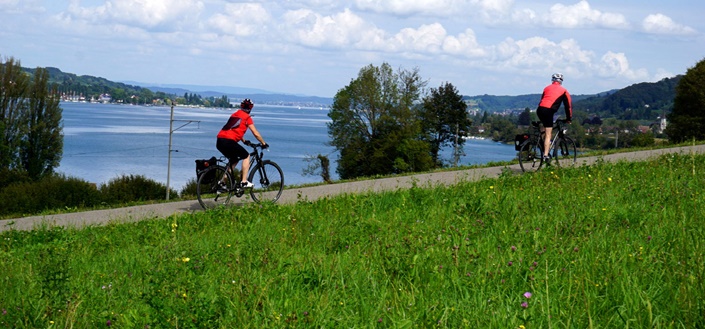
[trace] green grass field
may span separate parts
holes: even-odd
[[[445,187],[422,186],[380,194],[348,195],[292,205],[252,205],[132,223],[75,229],[58,228],[5,232],[0,235],[0,327],[24,328],[435,328],[705,328],[705,232],[703,204],[705,155],[668,155],[649,162],[607,164],[515,175]]]

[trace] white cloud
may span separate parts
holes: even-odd
[[[495,47],[495,59],[501,69],[517,70],[532,74],[538,74],[549,72],[560,71],[566,73],[575,73],[579,72],[581,68],[589,66],[593,53],[582,49],[575,40],[569,39],[561,41],[557,43],[542,37],[532,37],[524,40],[515,40],[509,38]]]
[[[573,28],[594,27],[623,29],[629,27],[629,23],[623,15],[615,13],[605,13],[591,8],[587,1],[583,0],[576,4],[568,6],[561,4],[556,4],[550,8],[549,13],[543,17],[547,25],[563,28]]]
[[[356,7],[362,10],[367,10],[380,13],[387,13],[395,15],[405,16],[414,14],[435,15],[447,15],[456,13],[463,8],[467,7],[467,0],[354,0]]]
[[[478,42],[474,30],[468,29],[463,33],[462,33],[457,36],[448,36],[444,39],[442,47],[443,51],[449,54],[456,55],[460,55],[468,57],[482,57],[486,55],[486,51],[480,45]]]
[[[418,15],[446,17],[450,16],[460,16],[475,15],[483,17],[494,17],[509,12],[514,3],[514,0],[354,0],[355,6],[361,10],[403,16]]]
[[[225,13],[212,16],[208,21],[209,25],[215,28],[219,31],[228,35],[241,36],[249,36],[260,33],[264,33],[266,29],[267,23],[271,21],[271,16],[267,10],[260,4],[252,3],[228,3],[225,7]]]
[[[514,2],[513,0],[471,0],[471,3],[475,5],[484,12],[489,13],[501,14],[508,13],[513,6]]]
[[[697,31],[690,27],[675,23],[671,18],[662,14],[653,14],[648,16],[644,19],[642,23],[642,27],[645,32],[657,34],[663,34],[684,35],[695,34]]]
[[[624,53],[615,53],[610,51],[603,55],[600,61],[596,66],[598,76],[605,77],[614,77],[625,78],[632,81],[636,81],[648,79],[648,73],[645,69],[633,70],[631,68],[628,60]]]
[[[526,75],[547,75],[554,72],[561,72],[572,79],[592,77],[596,77],[629,81],[644,81],[650,78],[647,69],[632,69],[625,53],[619,53],[608,51],[598,59],[592,51],[582,49],[576,40],[568,39],[557,42],[541,37],[533,37],[522,40],[514,40],[510,38],[494,47],[494,64],[488,63],[485,67],[491,70],[516,73]]]
[[[401,51],[415,51],[429,53],[438,53],[440,50],[446,35],[446,31],[441,24],[436,23],[428,25],[424,25],[417,29],[409,28],[404,28],[392,38],[391,43],[394,46],[385,50],[392,51],[396,50]]]
[[[329,47],[338,48],[350,45],[356,44],[362,47],[368,47],[364,44],[375,44],[381,42],[382,31],[367,23],[360,17],[356,15],[347,9],[343,12],[329,16],[323,16],[307,9],[301,9],[284,13],[283,20],[282,32],[288,34],[296,41],[304,45],[312,47]]]
[[[188,0],[108,0],[103,5],[95,7],[82,7],[79,1],[73,0],[69,6],[68,14],[73,17],[94,22],[116,23],[120,24],[135,25],[144,28],[152,28],[170,22],[182,20],[187,17],[196,16],[200,13],[205,5],[200,1]]]
[[[407,56],[420,56],[445,54],[462,57],[479,57],[485,55],[485,50],[478,44],[474,31],[468,29],[456,36],[449,36],[445,28],[439,23],[424,24],[417,28],[404,28],[392,35],[380,29],[348,10],[329,16],[322,16],[312,11],[303,9],[287,12],[283,18],[282,33],[288,33],[292,39],[303,45],[310,47],[315,47],[345,49],[352,51],[375,51],[385,53],[395,53]]]

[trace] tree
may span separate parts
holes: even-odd
[[[59,105],[59,99],[54,92],[50,93],[47,88],[48,82],[48,74],[46,70],[36,69],[32,84],[28,110],[25,114],[25,131],[23,135],[23,142],[20,149],[20,157],[22,166],[32,178],[38,179],[52,173],[54,168],[59,166],[63,151],[63,141],[61,124],[62,110]]]
[[[31,178],[36,180],[52,172],[54,168],[58,166],[63,150],[63,138],[61,134],[61,111],[57,95],[48,91],[48,74],[46,70],[38,68],[35,72],[33,80],[21,70],[20,63],[11,58],[4,63],[0,63],[0,170],[8,173],[12,172],[27,175]]]
[[[531,125],[531,112],[530,108],[526,107],[523,112],[519,115],[518,120],[518,125],[527,126]]]
[[[689,69],[679,82],[676,88],[676,93],[672,112],[667,116],[669,121],[668,125],[665,131],[671,141],[677,143],[693,139],[700,140],[705,140],[705,92],[702,91],[705,84],[705,58]]]
[[[429,170],[433,165],[428,144],[422,140],[421,126],[413,110],[414,103],[419,100],[421,92],[425,85],[416,69],[410,71],[401,69],[395,73],[389,64],[383,63],[379,68],[371,64],[359,70],[358,77],[336,93],[331,110],[328,114],[332,121],[328,125],[328,132],[333,146],[340,152],[337,171],[342,179],[374,175]]]
[[[0,168],[9,170],[17,168],[20,164],[18,154],[19,147],[21,142],[21,130],[23,125],[21,121],[26,105],[25,98],[30,81],[28,76],[23,72],[20,63],[12,58],[8,58],[4,63],[0,63]]]
[[[456,149],[462,149],[465,140],[460,137],[471,128],[472,123],[467,112],[467,104],[463,101],[462,97],[451,83],[446,82],[438,88],[432,88],[429,95],[425,97],[419,115],[424,133],[427,137],[430,145],[432,158],[435,164],[439,164],[439,151],[446,146],[452,146]]]

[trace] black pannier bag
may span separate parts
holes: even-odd
[[[213,166],[217,165],[217,161],[216,157],[213,157],[209,159],[199,159],[195,160],[196,166],[197,180],[202,176],[205,170]],[[208,184],[212,183],[215,179],[216,171],[212,170],[207,173],[207,176],[202,179],[201,183]]]
[[[514,142],[516,151],[520,151],[520,148],[523,142],[529,139],[530,136],[527,134],[521,134],[515,136],[515,140]]]

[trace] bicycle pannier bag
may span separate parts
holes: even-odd
[[[514,140],[515,145],[515,149],[516,151],[520,151],[520,147],[523,142],[529,139],[529,135],[527,134],[521,134],[515,136],[515,142]]]
[[[218,163],[216,157],[213,157],[209,159],[199,159],[195,160],[196,166],[197,180],[202,176],[205,170],[212,166],[214,166]],[[213,182],[215,178],[216,171],[211,171],[207,175],[201,182],[205,184],[209,184]]]

